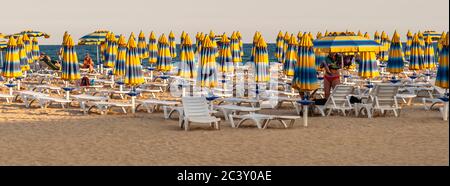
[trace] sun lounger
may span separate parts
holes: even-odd
[[[168,101],[152,99],[149,99],[145,100],[137,100],[138,105],[136,107],[136,111],[140,105],[141,106],[145,107],[148,113],[152,113],[158,109],[159,108],[163,108],[164,113],[164,117],[167,119],[175,112],[181,113],[183,112],[179,110],[183,107],[179,107],[180,103],[181,102],[173,101]]]
[[[86,104],[88,102],[95,102],[104,101],[108,100],[108,97],[98,96],[94,96],[83,94],[79,95],[74,95],[70,96],[75,99],[74,100],[79,102],[80,107],[82,110],[85,115],[87,113]]]
[[[182,98],[183,110],[183,116],[182,121],[180,117],[180,125],[182,128],[183,126],[186,131],[189,130],[190,124],[191,122],[196,123],[209,124],[210,126],[215,125],[215,129],[220,129],[220,118],[215,117],[211,115],[211,113],[209,109],[209,106],[205,97],[184,97]]]
[[[52,104],[52,103],[56,103],[60,104],[63,109],[64,109],[66,104],[67,104],[67,109],[70,106],[71,100],[66,100],[68,99],[54,97],[46,96],[36,96],[35,98],[38,102],[41,108],[45,109],[46,108]]]
[[[249,113],[251,114],[239,115],[230,115],[230,121],[233,128],[237,128],[244,123],[244,122],[249,120],[254,121],[258,129],[266,129],[272,120],[276,120],[283,124],[284,128],[287,128],[292,127],[296,120],[302,118],[298,116],[289,116],[269,115],[263,114]],[[241,120],[235,125],[234,122],[234,118],[237,118]],[[289,124],[285,124],[287,123],[284,121],[289,121]]]
[[[127,108],[131,108],[134,106],[130,103],[118,102],[107,101],[103,100],[104,101],[99,101],[89,102],[85,103],[90,107],[85,112],[89,113],[91,110],[95,108],[99,110],[101,114],[101,115],[105,114],[112,109],[112,108],[117,107],[121,108],[122,112],[126,114],[127,112]]]
[[[398,86],[390,85],[378,85],[375,87],[375,91],[371,95],[372,99],[368,99],[368,102],[364,103],[356,104],[355,109],[357,117],[363,110],[366,111],[368,117],[371,118],[373,117],[373,113],[378,110],[383,114],[385,114],[387,110],[388,111],[393,111],[395,117],[398,117],[401,108],[398,106],[397,97],[399,87]]]
[[[326,116],[324,111],[328,110],[327,116],[328,115],[329,116],[332,112],[333,111],[337,110],[342,112],[344,116],[346,115],[346,111],[355,109],[351,105],[349,98],[352,93],[353,93],[354,89],[352,86],[340,85],[339,85],[335,87],[335,88],[332,92],[327,101],[326,101],[324,105],[315,105],[315,108],[320,112],[322,116]]]

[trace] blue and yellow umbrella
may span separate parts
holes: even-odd
[[[423,67],[423,50],[421,45],[420,42],[418,34],[414,34],[411,47],[409,66],[409,70],[421,70]]]
[[[380,35],[378,31],[377,30],[374,34],[374,41],[378,42],[377,43],[381,44],[381,39]]]
[[[316,66],[316,70],[320,70],[321,68],[321,64],[324,63],[327,57],[327,54],[323,52],[320,52],[316,51],[315,54],[315,59],[316,63],[315,64]]]
[[[214,52],[213,45],[209,37],[205,37],[203,41],[200,53],[200,61],[199,65],[198,76],[197,78],[199,83],[202,88],[213,88],[217,86],[217,77],[216,58]]]
[[[370,34],[367,32],[366,31],[363,37],[367,39],[370,39]]]
[[[283,64],[283,69],[286,76],[294,76],[294,70],[295,66],[297,63],[297,53],[298,45],[297,40],[292,34],[291,37],[287,47],[288,47],[285,56],[286,54],[285,60]]]
[[[118,46],[116,38],[114,34],[110,34],[107,40],[107,44],[108,43],[105,55],[105,59],[104,66],[107,67],[112,68],[116,62],[117,58],[118,50]]]
[[[218,58],[219,70],[220,72],[225,73],[233,72],[234,70],[234,65],[232,60],[232,56],[230,44],[230,41],[226,35],[227,34],[223,34],[222,37],[221,41],[221,45],[219,49],[219,54]]]
[[[135,86],[144,83],[144,78],[142,70],[141,59],[141,58],[138,53],[138,50],[137,45],[133,36],[130,36],[129,39],[127,46],[126,58],[125,65],[125,75],[124,82],[126,85]]]
[[[387,61],[389,57],[389,55],[388,51],[390,47],[390,43],[388,35],[383,31],[381,35],[381,43],[380,43],[383,47],[382,51],[380,53],[380,60],[383,61]]]
[[[240,50],[241,58],[241,60],[244,55],[244,50],[242,36],[240,32],[241,31],[237,31],[236,33],[239,40]]]
[[[312,39],[309,35],[304,35],[298,47],[298,55],[297,62],[295,66],[295,71],[294,76],[292,82],[292,87],[304,91],[309,91],[314,90],[318,88],[317,73],[315,65],[315,60],[314,47]]]
[[[22,72],[23,71],[28,71],[30,68],[28,61],[28,58],[25,46],[23,39],[23,36],[19,36],[18,41],[17,39],[17,44],[19,56],[20,64]]]
[[[442,49],[439,54],[439,65],[436,78],[435,85],[445,89],[448,89],[449,87],[449,69],[448,71],[449,65],[449,34],[447,33],[445,37],[446,38],[441,38],[445,41],[442,42]]]
[[[153,31],[150,34],[149,38],[148,51],[149,55],[148,56],[149,60],[148,58],[150,64],[153,64],[157,62],[158,52],[158,46],[156,36]]]
[[[253,37],[252,48],[250,59],[250,61],[254,62],[255,59],[256,45],[259,40],[259,39],[261,36],[260,32],[256,31]]]
[[[284,45],[283,34],[280,30],[277,36],[276,41],[275,58],[276,58],[278,62],[282,63],[284,61],[282,61],[284,53]]]
[[[359,65],[358,76],[360,76],[362,78],[367,78],[369,79],[374,78],[379,76],[379,73],[376,60],[376,56],[375,52],[362,52],[360,53],[361,59],[361,61]]]
[[[68,35],[65,43],[64,44],[64,50],[63,59],[61,67],[62,67],[62,72],[61,79],[67,81],[77,80],[80,79],[80,73],[79,68],[78,59],[76,51],[74,47],[74,43],[72,37]]]
[[[96,47],[97,59],[97,63],[100,63],[100,52],[103,56],[105,49],[106,49],[104,44],[106,41],[107,35],[111,32],[107,30],[98,30],[86,35],[80,38],[78,42],[78,45],[94,45],[98,47]],[[104,47],[103,48],[103,50],[99,49],[100,46]],[[118,37],[117,35],[116,38]]]
[[[26,53],[28,64],[32,64],[34,61],[33,62],[32,46],[32,40],[28,37],[29,36],[25,34],[24,36],[23,34],[23,40]]]
[[[423,66],[424,69],[431,70],[436,68],[436,64],[435,53],[434,47],[432,42],[432,38],[431,36],[427,36],[425,40],[425,44]]]
[[[167,72],[171,70],[172,68],[172,58],[170,50],[169,43],[166,36],[163,34],[162,34],[158,42],[158,54],[157,61],[156,65],[157,65],[156,69],[159,71],[163,72]]]
[[[146,58],[149,56],[148,46],[147,45],[145,35],[143,31],[140,31],[139,35],[138,36],[138,41],[137,46],[138,50],[138,54],[141,59]]]
[[[113,74],[116,76],[117,76],[121,77],[125,75],[125,68],[127,53],[127,44],[123,35],[120,35],[119,37],[118,44],[118,48],[117,59],[114,65],[114,70]]]
[[[268,50],[267,45],[264,39],[260,34],[259,38],[255,45],[254,69],[255,69],[255,82],[267,82],[270,80],[269,71],[269,63]]]
[[[176,58],[177,56],[176,49],[175,36],[173,32],[171,31],[169,34],[169,38],[168,40],[169,44],[170,54],[172,58]]]
[[[357,36],[336,35],[338,36],[326,36],[321,38],[314,41],[314,48],[318,51],[328,53],[338,53],[336,52],[346,53],[359,52],[372,51],[376,52],[380,51],[384,48],[375,41],[363,37]]]
[[[236,65],[241,62],[242,62],[242,58],[240,54],[242,49],[241,47],[240,49],[239,39],[236,32],[233,32],[232,36],[231,37],[231,41],[230,45],[231,49],[232,62]]]
[[[19,38],[17,37],[26,35],[29,37],[39,37],[50,38],[50,35],[46,33],[39,31],[30,30],[26,30],[24,31],[23,31],[19,33],[17,33],[10,35],[5,36],[5,37],[9,37],[14,36],[12,37]]]
[[[180,61],[178,71],[178,76],[179,76],[183,78],[192,79],[197,77],[197,74],[194,63],[194,51],[192,46],[192,42],[188,34],[187,33],[184,37],[182,44],[181,42]]]
[[[37,38],[35,36],[32,41],[32,56],[34,61],[38,61],[40,56],[40,50]]]
[[[5,55],[5,60],[2,67],[2,76],[6,78],[14,78],[22,76],[22,73],[20,65],[19,49],[15,38],[11,36],[7,44]]]
[[[432,41],[433,42],[438,41],[440,40],[442,35],[439,33],[435,31],[424,31],[423,34],[424,38],[430,37]]]
[[[287,32],[286,31],[283,37],[283,56],[282,61],[284,62],[286,59],[286,54],[288,46],[290,40],[291,34],[290,34]]]
[[[319,38],[323,37],[321,32],[318,32],[316,35],[316,39],[321,39]],[[362,36],[362,35],[361,34],[361,36]],[[311,39],[312,39],[312,38],[311,37]]]
[[[413,36],[411,32],[411,31],[408,30],[407,34],[407,38],[404,50],[404,52],[406,60],[408,60],[409,62],[410,54],[411,47]]]
[[[396,32],[395,32],[392,39],[389,51],[389,58],[387,62],[387,71],[394,74],[403,72],[404,68],[404,58],[401,41],[400,40],[400,35]]]
[[[182,31],[181,35],[180,36],[180,45],[183,43],[185,38],[186,38],[187,34],[185,31]]]

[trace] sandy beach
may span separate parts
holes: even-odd
[[[83,115],[77,108],[72,108],[67,111],[59,108],[50,108],[45,111],[37,108],[27,109],[17,103],[10,104],[0,103],[0,165],[445,165],[449,166],[449,124],[442,120],[438,111],[426,111],[418,105],[404,108],[399,119],[391,116],[373,118],[373,119],[337,116],[325,117],[311,117],[307,129],[298,120],[292,129],[280,129],[275,125],[265,130],[258,130],[251,122],[238,129],[231,128],[228,122],[222,122],[220,131],[213,130],[203,125],[193,124],[192,131],[186,132],[178,127],[178,119],[164,120],[161,112],[149,114],[141,111],[134,115],[124,115],[117,112],[106,115],[93,114]],[[278,114],[292,115],[296,112],[289,108],[277,109]]]

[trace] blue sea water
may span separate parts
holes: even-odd
[[[75,47],[79,59],[81,64],[84,57],[87,53],[89,53],[93,59],[95,64],[97,64],[96,51],[96,46],[91,46],[81,45]],[[40,51],[45,53],[50,56],[53,60],[58,60],[58,58],[57,54],[61,46],[59,45],[41,45],[40,47]],[[243,62],[249,61],[251,52],[252,44],[245,44],[243,45],[244,51]],[[276,44],[268,44],[269,60],[272,61],[276,61],[276,60],[274,56]],[[179,61],[180,47],[181,46],[177,45],[177,57],[171,61],[175,62]],[[147,60],[144,60],[144,64],[142,65],[148,65]]]

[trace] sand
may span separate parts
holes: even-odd
[[[231,128],[228,122],[222,122],[220,131],[213,130],[201,124],[194,124],[191,131],[185,132],[178,127],[178,119],[164,120],[161,112],[149,114],[141,111],[134,115],[115,113],[104,115],[95,114],[83,115],[75,108],[64,110],[57,108],[50,108],[45,111],[38,108],[25,108],[18,103],[8,104],[0,101],[0,165],[445,165],[449,166],[449,124],[442,120],[438,111],[425,111],[419,106],[411,106],[403,109],[399,118],[391,116],[377,117],[373,119],[337,116],[323,117],[311,117],[308,128],[304,128],[300,120],[290,129],[282,129],[276,126],[265,130],[260,130],[250,123],[239,129]],[[270,113],[295,114],[294,109],[284,108]]]

